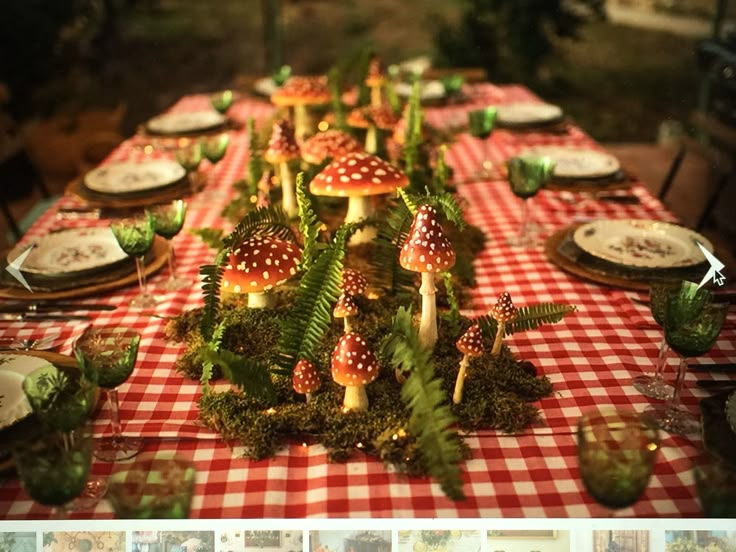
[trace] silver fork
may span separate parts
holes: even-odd
[[[40,338],[21,339],[13,338],[0,338],[0,348],[5,348],[13,350],[23,350],[27,351],[32,350],[37,350],[41,351],[54,349],[54,342],[60,337],[60,333]]]

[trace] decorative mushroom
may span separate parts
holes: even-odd
[[[349,154],[333,161],[312,179],[309,190],[315,195],[322,196],[349,197],[349,202],[345,222],[357,222],[373,215],[373,206],[369,196],[390,193],[409,184],[408,177],[403,172],[376,156],[358,152]],[[365,243],[371,241],[376,234],[372,229],[364,229],[353,236],[352,243]]]
[[[300,150],[295,138],[293,126],[286,118],[274,123],[270,141],[264,157],[269,163],[279,166],[279,172],[282,191],[282,205],[287,214],[294,215],[298,212],[298,207],[295,192],[294,182],[288,162],[301,156]]]
[[[332,355],[331,364],[331,370],[333,381],[346,388],[343,405],[345,410],[354,410],[363,411],[368,409],[368,398],[364,386],[374,381],[378,376],[379,371],[378,360],[374,354],[368,347],[367,343],[363,337],[356,333],[351,332],[343,335],[338,342]]]
[[[398,121],[397,117],[388,105],[381,105],[376,107],[372,106],[355,108],[348,114],[347,123],[350,127],[367,129],[365,144],[365,151],[371,154],[375,154],[378,150],[377,135],[377,129],[387,130],[391,130]]]
[[[326,131],[317,133],[309,138],[301,144],[301,154],[303,159],[309,163],[316,165],[323,163],[327,158],[338,158],[350,153],[363,151],[363,148],[357,140],[348,134],[338,130],[331,129]]]
[[[301,259],[301,251],[296,245],[289,241],[276,238],[256,236],[249,238],[233,251],[230,257],[223,277],[222,290],[248,294],[248,308],[266,308],[272,306],[272,296],[267,292],[296,274],[298,264]]]
[[[441,227],[436,209],[429,205],[422,205],[415,216],[407,238],[401,249],[399,260],[402,267],[410,271],[421,273],[421,286],[419,291],[422,296],[422,309],[419,333],[419,342],[427,348],[432,348],[437,341],[437,330],[434,274],[448,270],[455,264],[455,253],[450,242],[445,236]]]
[[[499,353],[501,348],[503,337],[505,333],[505,324],[515,319],[517,315],[517,310],[514,306],[509,293],[504,291],[499,297],[496,303],[490,312],[491,316],[497,321],[498,325],[491,354],[495,355]]]
[[[382,88],[386,82],[386,78],[381,69],[380,59],[375,55],[369,62],[368,71],[365,82],[365,85],[369,87],[371,91],[371,106],[376,107],[380,107],[382,104]]]
[[[283,107],[294,107],[294,121],[296,129],[296,135],[301,141],[312,131],[306,107],[310,105],[324,105],[332,100],[326,76],[291,76],[282,87],[274,92],[271,97],[271,102],[275,105]]]
[[[473,324],[460,338],[456,343],[456,347],[464,355],[461,361],[453,395],[453,403],[458,404],[462,401],[464,381],[466,377],[466,373],[470,358],[481,355],[483,351],[483,341],[479,324]]]
[[[307,359],[300,359],[295,366],[292,376],[292,385],[296,393],[305,394],[306,402],[309,403],[312,398],[312,393],[316,392],[320,387],[321,383],[318,372],[315,365]]]
[[[269,169],[270,170],[264,170],[261,177],[256,186],[257,192],[256,207],[265,207],[269,206],[271,202],[270,197],[270,192],[273,187],[273,183],[274,175],[273,171]]]
[[[367,287],[367,281],[363,275],[358,270],[347,268],[343,270],[342,290],[343,294],[351,296],[363,295],[366,291]]]
[[[350,317],[355,316],[359,313],[359,309],[351,296],[344,293],[340,295],[340,296],[333,310],[333,316],[338,319],[342,318],[344,322],[344,332],[348,333],[352,331],[351,325],[349,319]]]

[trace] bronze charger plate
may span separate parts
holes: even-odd
[[[187,177],[172,185],[149,192],[120,195],[106,194],[87,189],[82,179],[73,180],[66,188],[66,194],[71,195],[83,201],[85,205],[91,208],[125,209],[142,208],[161,203],[165,203],[189,196],[202,190],[206,182],[204,178],[199,179],[193,186]]]

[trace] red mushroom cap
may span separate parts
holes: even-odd
[[[354,301],[350,295],[342,294],[339,298],[333,310],[333,316],[336,318],[343,318],[357,315],[359,312],[358,308]]]
[[[347,124],[352,127],[359,128],[367,128],[372,125],[384,130],[392,130],[398,121],[398,117],[394,113],[389,105],[382,105],[378,107],[370,106],[361,107],[353,109],[348,115],[347,120]]]
[[[363,275],[358,271],[354,269],[346,268],[343,272],[342,290],[344,294],[351,296],[361,295],[364,294],[367,288],[367,281]]]
[[[274,92],[271,97],[271,102],[277,106],[308,105],[319,105],[331,102],[331,95],[326,76],[292,76],[286,81],[282,87]]]
[[[274,122],[271,137],[266,151],[263,158],[270,163],[279,163],[300,157],[301,153],[295,137],[295,130],[290,121],[286,119]]]
[[[361,386],[371,383],[378,377],[379,368],[377,358],[369,348],[363,337],[356,333],[350,332],[341,337],[332,355],[331,369],[333,380],[340,385],[348,387]]]
[[[460,338],[455,344],[459,351],[470,356],[479,356],[483,351],[483,340],[479,324],[473,324]]]
[[[375,195],[389,193],[409,185],[408,177],[401,171],[379,157],[364,152],[357,152],[348,154],[333,161],[312,179],[309,190],[316,195],[344,197]]]
[[[292,376],[292,381],[293,387],[296,392],[301,394],[312,393],[320,389],[321,383],[318,372],[315,365],[307,359],[301,359],[296,363]]]
[[[445,237],[438,219],[437,209],[429,205],[421,205],[413,221],[407,238],[401,249],[399,260],[402,267],[413,272],[423,272],[434,273],[446,271],[455,264],[455,253],[449,240]]]
[[[223,278],[222,289],[239,293],[248,293],[266,291],[284,282],[296,273],[297,266],[301,259],[300,249],[290,241],[274,238],[256,236],[248,239],[231,253]]]
[[[509,293],[504,291],[499,297],[496,303],[490,312],[491,316],[498,322],[508,322],[514,319],[517,314],[517,310],[514,306]]]
[[[363,151],[363,148],[357,140],[348,134],[338,130],[332,129],[323,132],[317,133],[305,141],[301,146],[301,154],[304,160],[312,164],[320,165],[326,158],[339,158],[349,153]]]

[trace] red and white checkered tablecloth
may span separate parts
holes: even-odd
[[[490,240],[476,262],[478,286],[473,293],[475,313],[487,312],[501,291],[509,291],[517,305],[549,301],[578,305],[579,312],[558,324],[513,336],[507,341],[520,357],[533,361],[554,383],[554,395],[539,402],[545,424],[515,436],[488,431],[467,436],[474,455],[464,466],[466,502],[448,501],[436,484],[427,479],[408,479],[388,472],[378,460],[358,454],[347,464],[330,464],[321,446],[292,446],[279,452],[275,458],[257,462],[247,461],[221,443],[218,435],[198,425],[196,401],[200,392],[198,383],[185,380],[171,369],[182,347],[165,341],[163,331],[165,321],[126,307],[137,290],[134,286],[88,300],[118,305],[116,311],[95,313],[93,324],[127,326],[143,334],[137,366],[129,381],[119,388],[124,433],[149,437],[147,450],[175,451],[194,460],[198,472],[191,516],[201,518],[399,517],[587,517],[601,512],[584,490],[578,476],[574,428],[581,413],[606,404],[642,410],[653,402],[632,389],[631,378],[652,369],[662,335],[645,307],[634,304],[624,292],[579,280],[549,264],[541,250],[521,251],[506,247],[504,238],[519,227],[520,204],[503,180],[461,184],[459,193],[467,202],[467,221],[483,229]],[[622,516],[700,516],[690,466],[697,446],[682,438],[665,434],[655,472],[645,496]],[[542,191],[533,201],[536,220],[551,230],[570,223],[580,216],[607,218],[635,217],[674,220],[671,214],[640,185],[632,189],[642,202],[636,206],[588,201],[571,205],[554,192]],[[189,203],[186,227],[220,227],[219,211],[232,195],[231,185],[244,174],[248,140],[243,131],[236,131],[224,160],[209,171],[210,185]],[[198,239],[185,232],[175,238],[180,271],[194,282],[190,290],[163,294],[155,313],[166,318],[202,304],[197,269],[213,255]],[[470,103],[426,110],[427,121],[440,127],[463,125],[468,109],[485,104],[537,99],[524,87],[480,85],[473,88]],[[495,164],[529,146],[545,144],[600,147],[578,128],[571,128],[567,134],[515,133],[499,130],[491,136],[490,153]],[[38,337],[56,334],[61,353],[71,353],[71,344],[87,325],[85,323],[5,323],[0,326],[0,337]],[[35,519],[49,517],[49,509],[35,505],[13,477],[0,482],[0,519]],[[479,164],[483,149],[479,140],[461,133],[447,153],[459,181],[465,180]],[[736,327],[732,318],[704,362],[736,362]],[[239,121],[253,115],[261,123],[273,113],[267,103],[245,98],[232,108]],[[59,220],[52,209],[29,231],[29,238],[62,226],[105,223]],[[147,155],[133,137],[110,156],[110,161],[142,159]],[[699,395],[694,386],[695,374],[687,374],[682,401],[695,412]],[[207,105],[204,95],[181,99],[172,111],[197,110]],[[77,512],[74,517],[112,518],[112,510],[104,500],[93,511]],[[96,435],[110,433],[109,412],[105,406],[95,423]],[[114,466],[95,461],[93,474],[106,476]],[[149,280],[154,289],[169,275],[164,271]],[[74,205],[74,198],[63,198],[59,204]]]

